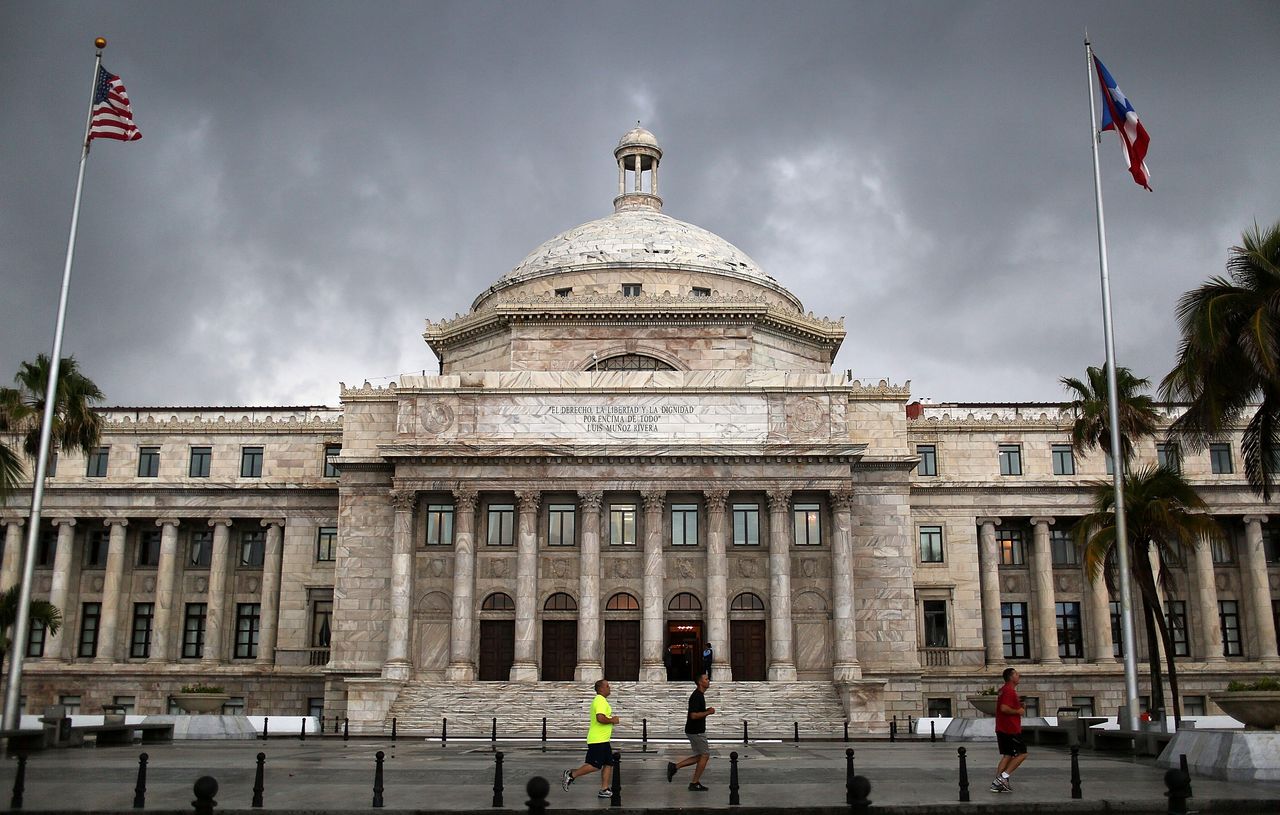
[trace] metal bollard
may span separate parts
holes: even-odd
[[[14,781],[10,805],[11,809],[21,809],[23,805],[23,798],[25,787],[25,772],[27,759],[27,755],[19,754],[17,758],[18,763]]]
[[[496,717],[493,717],[491,725],[491,744],[496,744]]]
[[[610,807],[622,807],[622,801],[621,762],[621,751],[614,751],[612,756],[613,762],[613,772],[611,788],[613,794],[610,803]]]
[[[542,716],[541,743],[541,751],[545,753],[546,752],[547,736],[547,718]]]
[[[1166,795],[1168,799],[1168,815],[1184,815],[1188,812],[1186,799],[1190,796],[1189,777],[1180,770],[1171,768],[1165,773],[1164,778],[1167,789]]]
[[[393,743],[397,740],[398,721],[396,717],[393,717],[392,724],[391,739]]]
[[[734,750],[730,755],[729,805],[732,806],[740,805],[738,762],[738,753]]]
[[[344,717],[343,722],[343,738],[344,742],[349,740],[349,718]]]
[[[931,719],[930,724],[930,739],[931,743],[936,742],[936,721]]]
[[[504,806],[503,799],[503,764],[504,756],[503,752],[499,751],[495,753],[495,765],[493,791],[493,797],[491,806],[495,808],[500,808]]]
[[[263,717],[263,723],[262,740],[266,741],[268,737],[269,727],[269,717]]]
[[[970,802],[970,797],[969,783],[966,759],[966,748],[958,747],[959,767],[959,802]]]
[[[1079,750],[1079,746],[1072,746],[1070,749],[1071,765],[1071,799],[1082,799],[1081,781],[1078,756]]]
[[[375,755],[375,770],[372,805],[373,808],[381,808],[384,806],[383,795],[384,788],[383,783],[383,764],[385,756],[384,751],[378,751]]]
[[[744,745],[749,743],[748,732],[748,724],[747,720],[743,720],[743,741]]]
[[[253,796],[251,802],[251,808],[261,808],[264,806],[263,795],[265,788],[265,764],[266,756],[264,752],[258,752],[256,759],[255,779],[253,789]]]
[[[914,721],[912,716],[908,714],[907,719],[907,735],[911,736],[915,734]]]
[[[1191,782],[1191,778],[1186,754],[1179,754],[1179,766],[1185,777],[1187,796],[1189,798],[1193,797]]]
[[[526,803],[528,815],[545,815],[547,808],[547,800],[550,789],[550,784],[544,777],[536,776],[526,784],[526,789],[529,799]]]
[[[793,722],[793,741],[797,744],[800,740],[798,722]]]
[[[340,718],[336,713],[334,719],[333,731],[336,736],[339,729],[339,720]]]
[[[306,717],[302,717],[299,735],[299,741],[305,741],[306,735],[306,729],[307,721]]]
[[[139,755],[139,765],[135,790],[135,795],[133,801],[133,808],[137,809],[141,809],[145,808],[146,777],[146,770],[148,759],[148,754],[144,752]]]
[[[847,743],[849,740],[849,721],[846,719],[843,724],[843,741]]]
[[[642,720],[642,750],[647,749],[647,717]]]
[[[891,743],[896,741],[897,730],[897,726],[896,715],[893,720],[890,724],[889,733],[889,739]]]
[[[872,801],[869,799],[870,785],[869,780],[862,776],[855,776],[852,783],[852,797],[849,803],[851,815],[859,815],[869,812]]]
[[[447,717],[442,719],[441,744],[442,747],[446,745],[447,741]]]
[[[193,792],[195,796],[192,805],[195,815],[212,815],[216,804],[215,797],[219,788],[216,780],[211,776],[201,776],[193,785]]]
[[[845,752],[846,760],[846,803],[852,807],[854,800],[854,795],[853,784],[855,776],[854,771],[854,750],[848,747]]]
[[[325,719],[322,710],[317,718],[318,718],[319,732],[322,736],[325,732]]]

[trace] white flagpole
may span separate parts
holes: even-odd
[[[1085,44],[1088,68],[1092,150],[1103,313],[1112,466],[1115,497],[1115,522],[1122,618],[1122,641],[1126,704],[1129,720],[1126,727],[1131,730],[1139,730],[1138,693],[1131,584],[1123,486],[1125,464],[1120,438],[1116,368],[1104,216],[1098,152],[1099,135],[1094,90],[1097,85],[1097,76],[1090,44],[1086,36]]]
[[[10,657],[1,728],[8,730],[18,728],[20,689],[23,663],[29,640],[29,612],[34,568],[40,531],[41,511],[51,438],[65,320],[84,176],[89,148],[89,135],[102,55],[107,40],[98,37],[95,41],[96,56],[76,187],[68,246],[66,254],[42,421],[40,442],[29,517],[20,592],[10,649]]]

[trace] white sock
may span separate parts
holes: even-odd
[[[1002,771],[1000,775],[1002,779],[1007,781],[1010,777],[1008,772],[1006,772]]]

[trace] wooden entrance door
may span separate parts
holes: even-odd
[[[697,620],[668,621],[664,655],[668,681],[691,681],[702,672],[702,651],[703,645],[702,622]]]
[[[640,659],[641,623],[637,620],[605,620],[605,643],[604,678],[614,681],[639,681]]]
[[[542,648],[541,679],[545,681],[573,681],[575,672],[577,652],[577,622],[570,620],[544,620],[542,624]]]
[[[766,660],[765,627],[766,623],[762,620],[730,620],[731,658],[733,677],[734,681],[765,681],[767,677]]]
[[[515,631],[514,620],[480,620],[479,681],[509,681],[511,668],[514,660],[514,647]]]

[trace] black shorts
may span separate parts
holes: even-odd
[[[1025,743],[1021,734],[1009,734],[997,732],[996,734],[999,753],[1005,756],[1017,756],[1027,753],[1027,748]]]
[[[593,767],[600,769],[607,765],[611,765],[612,761],[612,754],[611,745],[609,742],[589,744],[584,762]]]

